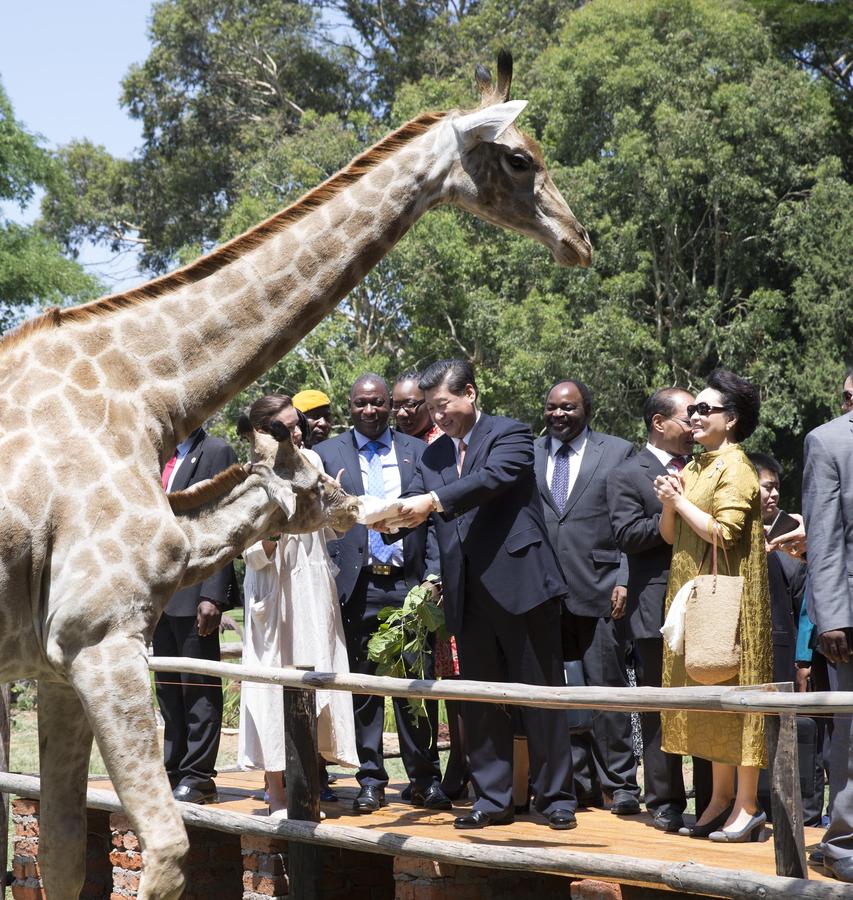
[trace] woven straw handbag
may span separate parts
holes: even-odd
[[[685,623],[685,665],[688,676],[700,684],[712,685],[727,681],[738,674],[741,660],[740,630],[741,603],[744,584],[743,576],[718,575],[717,539],[718,529],[715,523],[712,534],[712,557],[711,574],[697,576],[686,606]],[[727,570],[731,572],[727,555],[723,546]],[[699,568],[700,574],[707,554],[707,550]]]

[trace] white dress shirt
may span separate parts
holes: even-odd
[[[654,446],[650,443],[646,443],[646,449],[653,454],[670,474],[677,474],[680,470],[676,467],[672,465],[672,461],[677,458],[684,460],[684,457],[677,457],[667,451]]]
[[[401,479],[391,430],[387,427],[384,433],[375,439],[368,438],[355,429],[353,431],[358,449],[359,462],[365,494],[368,489],[370,464],[366,447],[373,439],[389,448],[388,452],[381,454],[382,467],[385,498],[391,500],[399,498],[401,491]],[[388,564],[403,568],[404,562],[403,543],[402,540],[392,543],[393,553]],[[371,556],[369,560],[370,564],[380,563]]]
[[[568,443],[570,449],[569,456],[569,479],[566,500],[570,497],[578,476],[584,452],[588,441],[589,429],[585,428],[581,433]],[[551,437],[549,447],[549,453],[546,465],[546,482],[550,490],[555,464],[556,454],[564,444],[561,440]]]

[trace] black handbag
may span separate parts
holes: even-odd
[[[593,712],[590,708],[580,709],[576,708],[566,710],[569,717],[569,726],[571,734],[585,733],[593,729]],[[564,668],[567,686],[572,687],[585,685],[582,662],[581,660],[564,661]]]

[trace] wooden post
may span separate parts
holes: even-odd
[[[774,845],[777,875],[808,879],[808,871],[805,850],[802,803],[798,756],[796,718],[795,714],[765,715],[765,725],[770,773],[770,790]],[[774,686],[776,690],[787,692],[794,691],[792,683],[780,683]]]
[[[286,782],[288,820],[320,822],[318,748],[315,691],[300,689],[283,689],[285,732]],[[288,873],[290,884],[290,896],[298,900],[318,900],[321,896],[321,848],[315,845],[290,840],[288,850]],[[307,671],[313,671],[313,667],[298,667]]]
[[[0,687],[0,772],[8,772],[10,764],[11,696],[11,683],[2,683]],[[0,857],[0,886],[5,886],[6,882],[9,857],[8,837],[9,827],[9,795],[5,793],[0,793],[0,846],[2,850]]]

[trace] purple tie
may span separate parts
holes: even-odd
[[[551,495],[561,515],[564,511],[568,497],[570,466],[569,456],[571,449],[568,444],[563,444],[556,453],[551,485]]]

